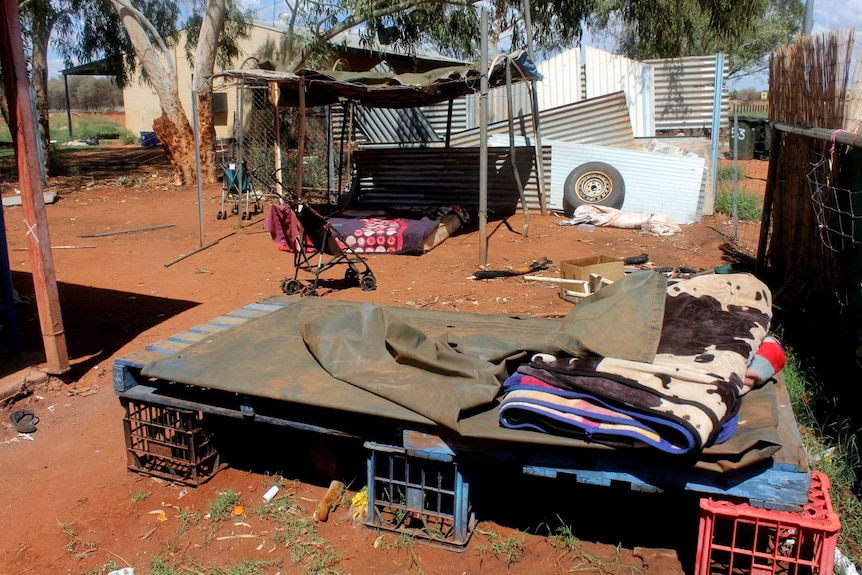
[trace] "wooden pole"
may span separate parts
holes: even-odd
[[[22,42],[22,34],[16,0],[1,0],[0,5],[0,21],[4,29],[0,37],[0,62],[2,66],[9,109],[9,125],[15,148],[20,190],[22,194],[22,205],[37,305],[48,372],[54,374],[69,372],[70,366],[59,299],[47,221],[41,176],[39,171],[38,146],[30,97],[29,80],[27,74]]]

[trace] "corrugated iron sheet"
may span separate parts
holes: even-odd
[[[653,212],[662,213],[682,225],[699,221],[702,207],[701,191],[704,174],[704,160],[699,157],[676,156],[637,150],[627,150],[609,147],[558,142],[552,142],[552,173],[549,205],[554,208],[563,208],[564,184],[569,174],[579,166],[588,162],[604,162],[616,168],[623,178],[625,187],[625,200],[621,209],[626,213]]]
[[[713,119],[713,108],[716,80],[716,56],[695,57],[651,60],[645,61],[655,69],[655,126],[658,131],[701,128],[711,128]],[[721,92],[721,125],[727,125],[729,105],[728,93],[726,89]],[[728,67],[726,62],[723,72],[723,86],[727,86]]]
[[[363,133],[370,143],[378,144],[391,143],[395,144],[404,143],[415,143],[426,144],[440,141],[440,138],[426,118],[421,110],[417,108],[396,109],[378,108],[369,108],[358,106],[354,108],[357,126]]]
[[[577,102],[585,98],[580,50],[574,49],[560,53],[536,65],[544,80],[537,83],[537,91],[540,110],[551,109]]]
[[[392,148],[359,150],[354,155],[356,170],[356,201],[362,206],[386,206],[399,205],[424,206],[459,205],[474,214],[478,212],[479,148]],[[519,205],[519,196],[508,147],[488,147],[488,200],[489,218],[504,217],[515,212]],[[517,147],[515,153],[519,174],[525,182],[525,193],[530,208],[538,209],[539,205],[534,166],[534,151],[532,147]]]
[[[653,70],[650,65],[591,47],[583,47],[586,76],[586,95],[591,98],[620,91],[625,93],[632,131],[636,137],[651,137],[655,135],[655,119],[653,111],[654,92],[653,77]]]
[[[619,92],[582,101],[539,112],[539,121],[543,139],[604,145],[630,148],[635,146],[624,94]],[[479,129],[472,129],[453,135],[451,142],[453,146],[470,147],[479,145]],[[532,139],[534,135],[533,131],[532,114],[515,120],[516,136]],[[508,136],[508,120],[490,125],[488,129],[489,136],[500,134]]]

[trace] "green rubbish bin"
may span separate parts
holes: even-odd
[[[737,160],[750,160],[754,158],[756,135],[755,131],[756,127],[755,122],[746,117],[737,117],[735,123],[733,118],[730,119],[730,151],[732,156],[735,152]]]
[[[767,117],[739,116],[737,120],[737,128],[735,134],[733,128],[733,118],[731,118],[731,135],[736,136],[737,158],[741,160],[764,159],[769,158],[770,148],[771,132]],[[733,143],[733,139],[731,139],[731,154]]]

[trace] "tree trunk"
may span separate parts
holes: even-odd
[[[47,90],[48,82],[48,69],[47,60],[49,37],[54,23],[49,21],[45,5],[41,2],[34,2],[33,7],[33,26],[31,72],[31,79],[36,107],[36,115],[39,131],[39,137],[42,154],[42,160],[47,172],[50,166],[49,158],[50,150],[50,132],[48,94]]]
[[[208,0],[205,14],[202,22],[195,54],[193,87],[197,108],[202,179],[203,183],[212,183],[216,181],[216,167],[214,143],[215,131],[212,120],[212,90],[211,77],[213,73],[219,36],[222,30],[226,11],[226,0]]]
[[[176,75],[172,68],[166,67],[153,43],[133,10],[124,2],[111,0],[127,32],[136,54],[160,102],[162,116],[154,122],[154,131],[163,145],[174,170],[174,180],[177,185],[184,185],[195,181],[195,160],[194,137],[191,125],[180,101]]]

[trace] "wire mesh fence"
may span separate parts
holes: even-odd
[[[349,183],[348,164],[341,149],[334,145],[331,128],[331,110],[327,107],[308,108],[303,118],[298,108],[277,105],[277,92],[272,85],[264,83],[243,82],[232,86],[225,86],[217,89],[235,92],[237,114],[233,121],[233,137],[222,153],[222,163],[244,163],[260,195],[274,201],[298,199],[317,204],[334,204]]]

